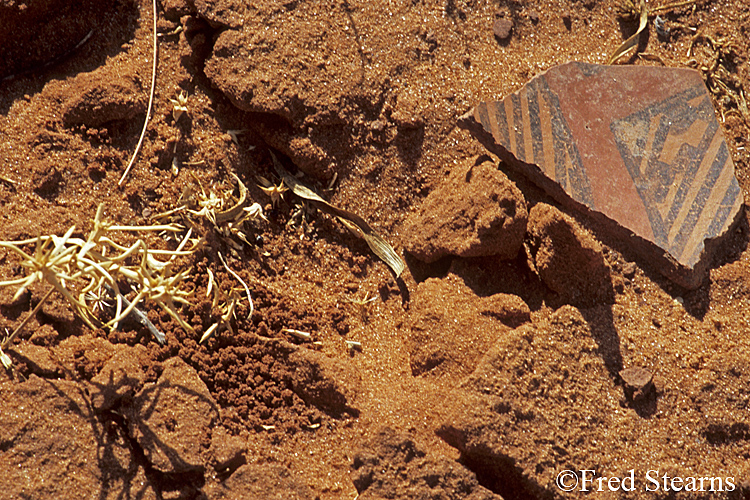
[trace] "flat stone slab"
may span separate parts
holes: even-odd
[[[744,199],[734,173],[734,166],[709,95],[700,74],[690,69],[629,66],[607,66],[570,62],[553,68],[529,81],[523,88],[502,100],[483,102],[459,119],[459,123],[510,166],[520,171],[559,201],[607,222],[605,226],[618,230],[619,236],[628,236],[638,252],[679,284],[691,288],[699,286],[705,276],[713,241],[726,234],[739,217]]]

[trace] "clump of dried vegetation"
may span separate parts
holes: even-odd
[[[157,224],[141,226],[116,225],[103,220],[104,207],[100,204],[93,222],[93,227],[86,239],[74,237],[77,228],[71,227],[63,236],[51,235],[20,241],[0,241],[0,246],[14,256],[24,273],[22,277],[0,282],[0,287],[17,287],[13,301],[36,282],[47,282],[51,288],[34,310],[0,345],[0,360],[7,369],[12,365],[5,351],[29,319],[34,316],[46,299],[55,291],[62,295],[81,319],[91,328],[116,329],[121,321],[131,315],[151,332],[161,344],[166,339],[137,308],[146,301],[155,302],[187,332],[194,333],[194,328],[180,316],[179,307],[189,305],[195,291],[186,289],[191,269],[177,258],[191,256],[204,247],[205,238],[198,236],[212,230],[232,249],[240,250],[241,242],[248,243],[249,221],[264,218],[260,204],[248,202],[246,186],[234,175],[239,187],[239,199],[234,198],[231,191],[220,193],[205,190],[196,179],[199,189],[186,192],[181,199],[179,207],[156,216]],[[212,309],[220,311],[218,319],[202,334],[201,343],[222,328],[234,332],[231,323],[244,292],[252,315],[253,306],[249,288],[239,275],[229,267],[222,254],[218,252],[218,262],[242,285],[224,292],[217,283],[212,270],[208,269],[209,281],[206,294],[212,301]],[[175,250],[150,247],[148,235],[155,232],[175,242]],[[129,245],[121,243],[128,233],[136,240]],[[108,309],[114,309],[113,317],[105,320]]]
[[[238,185],[240,195],[236,198],[232,191],[206,190],[195,177],[196,188],[184,192],[176,208],[152,217],[156,224],[140,226],[117,225],[103,220],[103,204],[98,207],[91,231],[86,238],[74,237],[77,228],[71,227],[63,236],[47,235],[21,241],[0,241],[0,247],[12,255],[9,259],[25,271],[22,277],[0,282],[0,287],[16,287],[14,302],[35,282],[47,282],[51,287],[34,309],[0,344],[0,362],[7,368],[12,367],[11,359],[5,352],[18,334],[55,290],[70,304],[76,314],[91,328],[115,329],[129,315],[152,333],[158,342],[165,343],[165,337],[137,307],[144,302],[154,302],[165,311],[188,333],[196,332],[180,315],[180,308],[191,305],[195,290],[188,290],[191,270],[180,257],[188,257],[205,248],[209,232],[223,242],[230,252],[237,254],[243,249],[243,243],[252,246],[253,221],[266,220],[261,205],[250,201],[247,188],[237,176],[232,174]],[[310,188],[284,170],[272,152],[274,167],[282,180],[278,185],[259,175],[260,187],[276,208],[288,191],[302,200],[302,208],[297,213],[303,221],[307,210],[318,209],[334,217],[357,236],[364,239],[372,251],[387,264],[398,279],[405,265],[387,241],[377,234],[365,220],[355,214],[331,205]],[[248,317],[254,311],[249,287],[237,272],[231,269],[220,251],[212,247],[211,261],[218,267],[219,263],[240,285],[224,291],[215,278],[215,269],[207,268],[208,280],[206,297],[211,299],[212,311],[218,311],[216,321],[202,333],[201,343],[224,328],[234,334],[232,323],[244,294],[249,306]],[[154,101],[157,60],[157,4],[153,1],[153,49],[151,87],[147,112],[139,140],[118,185],[122,185],[134,165],[145,136]],[[171,100],[174,123],[188,111],[188,93],[183,90]],[[164,241],[154,237],[155,233],[174,241],[174,250],[153,248],[147,241]],[[245,130],[229,130],[233,140]],[[179,163],[175,157],[172,171],[177,174]],[[367,296],[361,307],[373,300]]]
[[[45,282],[53,286],[28,319],[55,290],[62,295],[81,319],[90,327],[114,328],[144,301],[151,301],[157,304],[172,317],[187,331],[194,331],[181,317],[178,311],[179,304],[187,304],[192,292],[184,289],[183,285],[189,275],[187,270],[178,270],[174,260],[178,257],[192,255],[196,250],[200,241],[192,237],[192,231],[188,231],[174,250],[158,249],[148,246],[146,234],[157,232],[179,233],[183,229],[175,224],[139,226],[114,225],[103,220],[103,205],[99,205],[92,228],[86,239],[73,237],[76,228],[72,227],[62,236],[50,235],[19,241],[0,241],[0,247],[19,258],[18,264],[25,272],[23,277],[0,282],[0,286],[18,287],[14,296],[14,301],[35,282]],[[0,344],[2,363],[8,368],[11,362],[4,351],[24,325],[26,320]],[[100,316],[109,299],[115,310],[113,318],[105,322]],[[128,246],[119,242],[128,233],[135,235],[135,242]],[[132,290],[134,297],[128,301],[123,294],[123,285]],[[158,341],[164,342],[163,335],[155,334]]]
[[[249,287],[239,274],[231,269],[220,249],[204,244],[207,240],[219,240],[230,253],[239,254],[245,245],[254,246],[252,235],[258,231],[257,223],[266,220],[261,205],[249,199],[247,187],[232,173],[238,187],[238,196],[232,190],[206,190],[196,177],[194,185],[184,192],[176,208],[152,217],[155,224],[140,226],[115,225],[103,219],[103,205],[99,206],[90,232],[86,238],[74,237],[77,228],[71,227],[63,236],[49,235],[21,241],[0,241],[0,247],[15,256],[15,261],[25,271],[22,277],[0,282],[0,287],[17,287],[14,300],[37,281],[49,283],[51,288],[34,310],[0,345],[0,361],[8,368],[12,363],[5,351],[29,319],[34,316],[45,300],[55,291],[62,295],[81,319],[91,328],[116,329],[121,321],[130,315],[153,334],[157,341],[164,343],[166,338],[137,307],[144,302],[154,302],[164,310],[188,333],[195,333],[195,329],[182,318],[179,308],[190,305],[195,291],[187,289],[191,270],[181,258],[191,256],[200,251],[208,251],[216,268],[220,264],[239,284],[227,290],[220,287],[215,277],[216,269],[207,268],[208,280],[206,295],[210,300],[217,319],[202,333],[201,343],[224,328],[234,335],[233,323],[241,300],[247,299],[249,315],[254,311]],[[405,266],[390,245],[372,230],[362,218],[329,204],[312,190],[284,171],[273,156],[282,183],[275,185],[264,179],[262,189],[276,205],[288,190],[303,200],[334,216],[353,232],[366,240],[371,249],[399,276]],[[149,245],[148,241],[170,241],[174,249],[158,249]],[[131,244],[122,243],[128,233]]]
[[[213,190],[206,190],[196,177],[195,186],[186,190],[181,197],[177,208],[154,216],[155,220],[164,222],[168,225],[174,225],[199,235],[211,230],[232,252],[241,252],[243,243],[252,246],[250,235],[254,232],[253,221],[266,220],[260,203],[252,202],[248,197],[248,189],[236,175],[232,174],[238,185],[239,197],[235,199],[232,190],[218,193]],[[243,279],[229,267],[223,255],[217,249],[216,254],[222,266],[241,286],[225,291],[220,288],[211,269],[207,269],[209,278],[206,294],[212,301],[212,309],[221,311],[219,319],[206,330],[200,339],[201,343],[220,330],[226,328],[233,334],[234,330],[231,324],[244,290],[249,306],[249,316],[253,311],[253,305],[249,288]]]

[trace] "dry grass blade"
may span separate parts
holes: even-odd
[[[647,25],[648,21],[648,9],[646,5],[645,0],[641,0],[640,7],[640,18],[638,30],[630,37],[615,51],[607,63],[608,64],[612,64],[622,57],[632,49],[638,45],[640,39],[640,35]]]
[[[238,184],[240,192],[240,197],[238,202],[228,210],[215,213],[214,220],[215,224],[220,225],[235,220],[240,216],[247,205],[248,201],[247,195],[249,191],[236,174],[232,173],[233,178],[234,177]]]
[[[403,260],[397,255],[392,246],[374,231],[365,220],[355,214],[331,205],[310,188],[292,176],[286,171],[273,153],[270,152],[278,174],[294,194],[312,203],[319,209],[338,218],[347,228],[365,240],[371,250],[391,268],[397,279],[406,267]]]
[[[0,362],[6,370],[10,370],[12,367],[12,361],[10,357],[1,349],[0,350]]]
[[[233,239],[238,239],[248,244],[247,231],[251,230],[249,223],[256,219],[266,220],[261,206],[248,198],[248,189],[236,175],[232,174],[238,184],[239,192],[239,198],[236,202],[232,201],[233,197],[230,191],[222,195],[210,190],[206,192],[199,180],[194,176],[194,180],[200,189],[199,193],[192,187],[187,188],[180,199],[181,206],[152,217],[158,220],[178,220],[187,227],[198,229],[204,226],[197,220],[202,218],[208,221],[219,236],[223,238],[230,247],[238,249],[238,243]],[[174,223],[164,227],[177,227]],[[230,208],[225,209],[230,203],[234,203]]]
[[[11,367],[10,359],[4,351],[9,347],[17,334],[23,329],[30,319],[34,317],[48,298],[55,290],[55,288],[51,288],[39,302],[32,311],[16,328],[2,343],[0,346],[0,358],[2,358],[2,364],[7,369]]]
[[[226,262],[221,253],[217,253],[222,263],[225,268],[234,278],[240,282],[244,289],[246,293],[247,298],[250,309],[248,316],[249,317],[251,316],[254,310],[254,306],[252,300],[251,294],[249,288],[243,279],[234,271],[228,266]]]
[[[234,332],[231,321],[235,316],[236,309],[241,297],[238,289],[232,288],[228,295],[223,292],[215,281],[213,273],[209,268],[207,271],[209,275],[209,282],[206,294],[208,296],[212,296],[212,308],[220,307],[221,315],[218,321],[210,326],[204,333],[198,343],[202,343],[216,333],[225,327],[233,336]],[[223,257],[219,254],[221,260],[227,271],[242,283],[248,298],[252,315],[253,306],[249,290],[244,282],[225,263]]]
[[[298,339],[305,341],[309,341],[312,339],[312,335],[308,332],[301,331],[296,329],[285,328],[280,331],[292,335]]]
[[[690,5],[694,5],[696,0],[687,0],[683,1],[680,1],[656,7],[651,8],[650,11],[652,13],[658,13],[671,10],[673,9]]]
[[[143,128],[138,142],[136,148],[126,169],[118,183],[120,187],[124,182],[136,159],[144,139],[151,114],[155,89],[157,62],[158,49],[157,42],[157,7],[156,0],[153,0],[153,56],[151,86],[146,118],[145,117]]]

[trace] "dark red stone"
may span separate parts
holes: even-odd
[[[503,100],[481,103],[458,121],[508,165],[520,171],[562,203],[605,221],[606,226],[628,236],[640,254],[678,283],[689,288],[696,288],[704,278],[711,246],[706,244],[725,234],[738,219],[743,203],[743,196],[734,174],[734,166],[710,98],[700,74],[695,70],[636,66],[604,66],[573,62],[552,68]]]

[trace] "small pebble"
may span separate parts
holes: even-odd
[[[636,366],[622,370],[619,373],[625,384],[634,389],[642,389],[652,382],[652,375],[650,371],[644,368]]]
[[[619,374],[625,384],[625,391],[627,396],[633,400],[639,399],[646,395],[649,392],[653,386],[653,374],[648,370],[638,366],[625,369],[619,372]]]
[[[502,18],[497,20],[496,20],[493,26],[493,30],[494,36],[500,40],[505,40],[510,37],[513,26],[513,23],[510,19]]]

